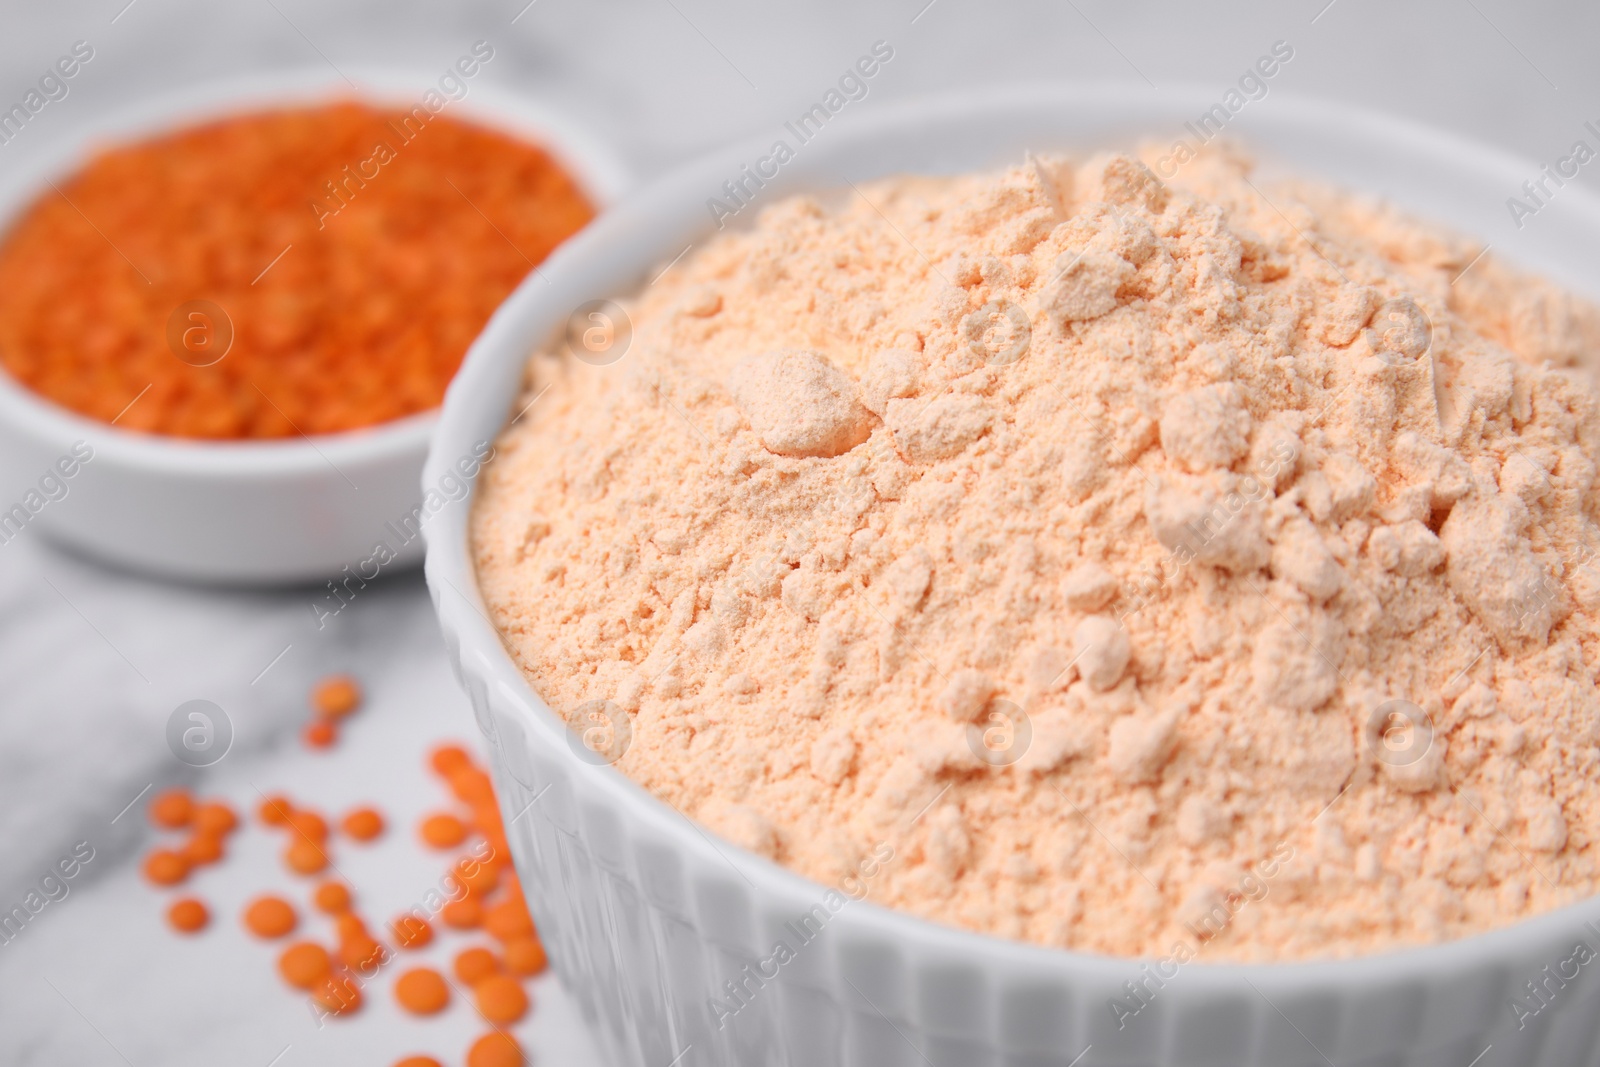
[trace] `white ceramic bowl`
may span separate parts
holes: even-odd
[[[419,477],[437,415],[431,411],[362,430],[278,441],[202,442],[132,432],[78,415],[31,392],[0,370],[0,542],[43,533],[110,562],[174,577],[211,582],[254,584],[330,578],[347,566],[358,572],[382,541],[396,553],[389,566],[403,566],[421,559],[422,539],[391,532],[420,503]],[[247,110],[352,97],[382,104],[416,104],[445,70],[346,70],[351,82],[325,68],[196,86],[145,101],[75,131],[0,179],[0,232],[53,180],[82,166],[96,143],[128,140]],[[612,202],[629,183],[626,170],[610,151],[560,114],[487,84],[490,66],[468,81],[466,97],[451,101],[440,113],[478,122],[542,145],[564,165],[599,209]],[[66,495],[52,501],[38,485],[81,441],[94,458],[46,486],[65,485]]]
[[[449,648],[488,742],[517,865],[558,973],[583,1006],[612,1062],[642,1067],[779,1064],[799,1067],[965,1065],[1426,1065],[1469,1067],[1594,1064],[1600,979],[1584,978],[1551,993],[1551,1005],[1520,1029],[1510,1001],[1571,957],[1578,940],[1600,950],[1600,938],[1581,923],[1600,920],[1600,901],[1593,900],[1492,933],[1440,945],[1342,961],[1239,965],[1191,962],[1164,983],[1148,1006],[1120,1030],[1108,1003],[1143,974],[1142,963],[1031,946],[946,928],[864,902],[843,906],[811,942],[721,1028],[711,1002],[791,933],[783,928],[823,901],[826,888],[709,837],[613,769],[578,759],[562,721],[535,695],[504,650],[477,592],[467,538],[467,508],[455,508],[430,527],[426,572]],[[1272,98],[1239,114],[1231,130],[1296,171],[1388,195],[1404,206],[1472,233],[1590,294],[1600,294],[1600,204],[1577,188],[1568,188],[1522,233],[1511,228],[1503,203],[1537,167],[1425,128],[1338,107]],[[900,172],[958,172],[1020,160],[1025,150],[1086,150],[1174,136],[1214,102],[1202,94],[1159,94],[1115,89],[1035,89],[868,108],[859,121],[836,120],[761,194],[767,198]],[[494,437],[508,416],[525,358],[578,303],[635,289],[653,268],[711,230],[705,199],[771,145],[769,136],[695,163],[630,200],[551,259],[551,286],[526,284],[496,313],[450,389],[426,477],[432,478],[474,441]]]

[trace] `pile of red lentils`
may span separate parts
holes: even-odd
[[[429,763],[462,808],[428,815],[417,830],[424,845],[442,851],[472,847],[454,860],[441,883],[445,903],[431,916],[418,909],[396,916],[375,936],[348,885],[325,876],[336,840],[365,845],[383,834],[386,820],[374,807],[359,807],[344,814],[334,827],[324,814],[282,795],[265,796],[256,812],[259,823],[285,835],[283,865],[295,875],[319,879],[310,896],[311,907],[332,923],[333,936],[328,944],[312,938],[289,940],[301,925],[301,915],[291,901],[275,893],[259,896],[246,907],[241,920],[250,933],[266,941],[288,941],[278,956],[277,969],[286,985],[311,997],[320,1016],[347,1016],[361,1009],[365,989],[404,953],[432,943],[437,924],[466,935],[483,932],[489,938],[454,955],[454,981],[431,966],[396,968],[392,992],[402,1009],[422,1017],[440,1013],[464,987],[489,1030],[469,1047],[465,1067],[523,1067],[527,1060],[519,1042],[502,1028],[520,1021],[531,1008],[524,982],[546,969],[546,958],[515,873],[490,778],[461,746],[447,744],[433,750]],[[148,813],[155,826],[188,834],[180,846],[156,848],[145,858],[144,871],[149,880],[160,886],[179,886],[194,868],[222,860],[227,837],[240,828],[240,817],[225,802],[198,800],[184,789],[171,789],[153,796]],[[338,721],[360,707],[360,687],[350,678],[323,681],[312,694],[313,720],[303,736],[308,744],[322,748],[336,739]],[[188,935],[203,931],[211,916],[205,903],[193,896],[173,900],[167,914],[173,928]],[[401,1059],[394,1067],[443,1067],[429,1055]]]
[[[0,243],[0,367],[17,381],[64,408],[129,430],[200,439],[264,439],[335,433],[383,423],[437,407],[469,344],[519,281],[595,214],[575,179],[542,147],[449,115],[433,115],[419,132],[406,112],[347,101],[238,114],[104,148],[75,173],[60,179],[9,223]],[[372,161],[378,145],[389,158]]]

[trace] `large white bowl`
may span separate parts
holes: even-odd
[[[271,441],[197,441],[132,432],[72,412],[23,387],[0,369],[0,506],[0,524],[62,457],[83,441],[94,457],[64,483],[68,494],[0,527],[0,542],[41,532],[107,561],[169,576],[212,582],[255,584],[329,578],[346,566],[359,573],[380,541],[396,553],[391,566],[414,564],[423,552],[414,522],[395,534],[420,501],[419,476],[437,416],[433,411],[356,431]],[[445,69],[345,71],[350,80],[324,68],[189,87],[105,116],[0,178],[0,232],[53,181],[83,165],[98,143],[132,139],[247,110],[352,97],[379,104],[416,104]],[[629,183],[627,171],[612,153],[575,124],[542,105],[493,88],[483,71],[467,81],[467,95],[441,111],[545,146],[568,170],[598,209],[612,202]]]
[[[580,760],[563,723],[535,694],[505,651],[476,588],[464,507],[447,511],[429,528],[426,572],[448,647],[493,752],[494,773],[518,869],[558,973],[583,1006],[612,1062],[640,1067],[777,1064],[801,1067],[954,1065],[1437,1065],[1441,1067],[1569,1065],[1599,1063],[1600,979],[1581,977],[1520,1030],[1509,1002],[1571,956],[1576,941],[1600,948],[1586,921],[1600,920],[1600,901],[1592,900],[1482,936],[1351,960],[1257,965],[1189,963],[1122,1029],[1108,1006],[1141,971],[1141,962],[1042,948],[946,928],[866,902],[849,904],[769,982],[721,1029],[711,1003],[789,933],[784,928],[821,902],[827,889],[707,835],[612,768]],[[1389,195],[1401,205],[1480,236],[1590,294],[1600,294],[1600,204],[1576,188],[1567,189],[1521,234],[1510,226],[1503,202],[1537,167],[1435,131],[1341,107],[1274,99],[1245,108],[1231,130],[1298,172]],[[836,120],[761,194],[766,198],[899,172],[957,172],[1020,160],[1025,150],[1085,150],[1177,135],[1213,103],[1203,94],[1160,94],[1123,88],[1031,89],[870,108],[859,121]],[[433,478],[474,441],[494,437],[506,420],[527,354],[585,300],[632,291],[659,264],[711,231],[705,200],[770,146],[770,136],[699,161],[648,188],[551,258],[551,285],[525,284],[494,316],[449,391],[426,477]]]

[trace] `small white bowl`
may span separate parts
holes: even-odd
[[[310,580],[368,569],[380,542],[394,553],[385,566],[413,565],[423,554],[412,511],[422,499],[419,477],[438,413],[421,413],[370,428],[277,441],[199,441],[133,432],[76,414],[27,389],[0,369],[0,529],[0,545],[40,532],[106,561],[163,575],[206,582],[256,584]],[[353,98],[377,104],[416,104],[445,70],[345,70],[351,81],[324,68],[189,87],[107,115],[0,179],[0,232],[52,181],[81,167],[101,142],[123,142],[250,110]],[[479,72],[461,100],[453,100],[440,112],[526,139],[546,149],[571,173],[598,211],[607,206],[630,184],[628,172],[611,151],[571,121],[537,103],[494,88]],[[88,463],[71,462],[91,449]]]
[[[792,925],[826,901],[827,888],[726,843],[721,844],[611,767],[594,765],[508,656],[477,589],[464,506],[429,524],[426,572],[447,645],[493,753],[494,777],[526,895],[559,975],[583,1007],[612,1063],[648,1067],[1016,1065],[1298,1067],[1328,1064],[1551,1067],[1595,1063],[1600,980],[1553,988],[1554,1004],[1521,1029],[1510,1002],[1572,958],[1575,943],[1599,946],[1600,900],[1593,899],[1473,938],[1353,959],[1249,965],[1193,961],[1145,986],[1155,996],[1122,1028],[1110,1001],[1131,1002],[1124,982],[1149,982],[1147,963],[1021,944],[934,924],[866,902],[847,904],[771,978],[754,971],[780,938],[795,949]],[[1522,232],[1508,224],[1503,203],[1538,166],[1426,128],[1357,110],[1275,97],[1248,105],[1229,129],[1295,172],[1386,195],[1404,207],[1491,241],[1502,251],[1591,295],[1600,294],[1600,199],[1568,187]],[[762,190],[764,201],[896,173],[955,173],[1020,161],[1025,150],[1082,152],[1172,136],[1215,103],[1213,92],[1149,92],[1123,86],[1021,89],[864,108],[860,120],[836,119]],[[495,437],[506,421],[527,356],[583,301],[633,292],[652,270],[713,231],[705,204],[740,167],[770,152],[770,135],[694,163],[641,192],[550,259],[551,285],[525,283],[495,315],[450,388],[425,477],[438,478],[472,442]],[[713,1003],[730,1004],[731,982],[743,985],[745,1006],[720,1020]]]

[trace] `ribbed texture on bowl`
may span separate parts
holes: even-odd
[[[797,945],[787,927],[820,903],[828,890],[709,835],[612,769],[578,759],[562,721],[539,700],[503,648],[477,593],[463,507],[441,513],[428,527],[427,575],[450,655],[492,751],[493,771],[518,870],[557,973],[577,999],[614,1067],[918,1067],[922,1065],[1218,1067],[1600,1067],[1600,957],[1569,982],[1551,979],[1549,1005],[1519,1024],[1513,998],[1532,1004],[1527,985],[1571,957],[1578,941],[1600,954],[1600,902],[1593,900],[1492,933],[1442,945],[1347,961],[1248,965],[1189,962],[1121,1029],[1110,1005],[1141,972],[1141,963],[1047,949],[945,928],[863,902],[850,902],[770,980],[749,981],[745,1007],[720,1023],[714,1003],[781,939]],[[426,478],[504,423],[528,352],[584,300],[627,291],[705,230],[702,200],[744,161],[767,149],[764,141],[721,153],[662,180],[564,248],[497,313],[450,390]],[[976,167],[1026,147],[1097,147],[1124,134],[1168,130],[1207,107],[1206,95],[1149,93],[1117,88],[1037,89],[884,106],[855,124],[841,123],[787,168],[773,195],[908,169],[939,172]],[[1490,207],[1536,168],[1425,129],[1358,112],[1276,99],[1240,129],[1299,168],[1381,191],[1469,229],[1475,204]],[[1600,238],[1600,203],[1576,188],[1555,204],[1567,236],[1522,251],[1573,281],[1600,277],[1570,242]]]

